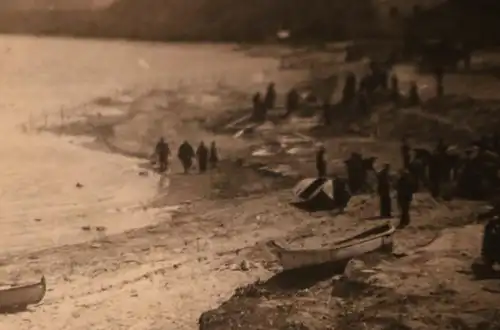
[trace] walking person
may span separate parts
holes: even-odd
[[[198,169],[200,173],[202,173],[206,172],[207,168],[209,155],[209,151],[207,147],[205,145],[203,141],[201,141],[196,151],[196,155],[198,162]]]
[[[156,145],[155,150],[155,154],[157,158],[159,165],[159,172],[164,172],[168,170],[168,161],[171,153],[168,145],[165,141],[163,137],[162,136]]]
[[[214,140],[211,144],[210,148],[209,157],[209,162],[212,169],[216,168],[219,161],[219,156],[217,148],[215,141]]]
[[[191,168],[193,164],[193,158],[195,157],[195,153],[193,148],[189,143],[189,142],[185,140],[181,145],[178,150],[178,157],[183,167],[184,171],[185,174],[189,173],[189,171]]]

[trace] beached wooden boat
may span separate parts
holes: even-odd
[[[393,235],[395,231],[395,227],[389,224],[385,224],[363,232],[359,234],[335,243],[330,248],[322,249],[297,249],[295,250],[286,248],[273,241],[269,244],[273,253],[277,256],[284,270],[295,269],[346,260],[371,252],[386,248],[391,249],[393,244]]]
[[[22,309],[27,307],[29,305],[37,304],[44,298],[46,291],[46,284],[45,277],[42,277],[39,283],[0,290],[0,310]]]

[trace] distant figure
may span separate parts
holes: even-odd
[[[407,170],[402,170],[399,179],[397,183],[397,200],[400,211],[400,219],[399,228],[404,228],[410,224],[410,206],[413,199],[414,187],[411,177]]]
[[[403,168],[408,169],[409,169],[411,160],[410,150],[411,150],[409,145],[408,142],[407,138],[403,138],[401,142],[401,153]]]
[[[264,100],[264,104],[267,110],[273,109],[275,108],[276,98],[275,84],[274,83],[270,83],[268,86]]]
[[[262,99],[261,94],[262,93],[258,92],[253,96],[252,101],[253,105],[252,120],[252,121],[259,122],[265,121],[265,105]]]
[[[363,161],[362,156],[358,153],[355,152],[351,154],[350,158],[345,161],[344,162],[347,168],[348,184],[351,194],[357,194],[361,192],[363,188],[364,184],[363,180],[366,176],[364,174]]]
[[[443,84],[444,76],[444,68],[441,66],[436,66],[434,69],[434,75],[436,83],[436,94],[438,97],[442,97],[444,94],[444,88]]]
[[[489,220],[486,224],[484,228],[483,240],[482,244],[481,253],[485,265],[491,268],[495,263],[500,263],[500,221],[497,217]]]
[[[156,145],[155,150],[155,154],[157,158],[159,165],[159,171],[161,172],[165,172],[168,168],[168,160],[170,156],[170,150],[168,144],[165,142],[163,137],[162,136]]]
[[[415,191],[418,191],[422,185],[426,184],[426,171],[427,159],[423,156],[416,151],[418,150],[414,150],[414,156],[409,165],[409,170],[412,177],[414,181],[415,187]]]
[[[207,147],[205,145],[203,141],[201,141],[196,151],[196,154],[198,162],[198,168],[200,173],[202,173],[206,172],[207,168],[209,155],[209,151]]]
[[[433,198],[437,198],[441,196],[442,176],[444,163],[443,165],[442,160],[441,154],[436,151],[431,154],[429,161],[428,167],[429,183],[429,189],[431,194]]]
[[[368,94],[365,89],[365,91],[361,91],[358,95],[358,109],[360,114],[367,114],[370,112],[369,105]]]
[[[326,176],[326,162],[325,155],[326,151],[324,146],[320,146],[317,152],[316,157],[316,163],[317,175],[320,179],[321,178]]]
[[[342,178],[335,176],[333,182],[333,193],[334,201],[336,206],[339,210],[339,213],[343,213],[345,208],[347,205],[351,197],[350,193],[347,188],[347,182]]]
[[[284,116],[286,118],[288,117],[299,108],[300,98],[299,94],[295,88],[292,88],[288,93],[286,99],[286,112]]]
[[[212,169],[217,167],[217,165],[219,161],[219,157],[218,152],[215,141],[214,141],[211,143],[209,156],[209,162],[210,164]]]
[[[418,90],[418,86],[417,85],[415,81],[411,82],[409,93],[409,102],[410,106],[416,106],[420,104],[420,98]]]
[[[351,102],[353,101],[356,94],[356,90],[357,86],[356,77],[353,73],[349,73],[346,79],[343,91],[342,98],[342,103],[346,104]]]
[[[323,124],[326,126],[330,126],[332,123],[332,108],[331,104],[327,101],[326,100],[323,104],[322,108],[323,114]]]
[[[399,81],[398,77],[394,74],[391,78],[391,89],[390,87],[391,93],[391,97],[394,103],[398,104],[399,100],[400,100]]]
[[[182,165],[184,170],[184,173],[187,174],[191,168],[193,163],[193,158],[195,157],[195,153],[193,147],[185,140],[181,145],[178,150],[178,157],[181,162]]]
[[[377,177],[378,181],[378,192],[380,204],[380,218],[390,218],[392,215],[392,204],[390,194],[390,179],[389,175],[390,167],[387,163],[383,169],[379,172]]]

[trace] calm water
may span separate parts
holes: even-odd
[[[96,97],[114,94],[122,90],[177,87],[181,79],[185,84],[211,84],[222,79],[228,83],[241,87],[254,84],[266,72],[271,72],[277,68],[276,60],[251,59],[233,51],[230,45],[176,45],[114,41],[81,40],[9,36],[0,36],[0,129],[2,133],[0,148],[0,253],[59,245],[94,238],[80,230],[83,225],[107,226],[110,232],[118,232],[157,221],[155,214],[143,214],[129,209],[153,196],[156,189],[155,178],[138,177],[134,161],[120,156],[94,152],[47,134],[24,134],[19,126],[31,118],[50,113],[57,113],[63,108],[70,108],[89,101]],[[83,189],[74,188],[77,181],[85,185]]]

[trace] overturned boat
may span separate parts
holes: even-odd
[[[272,240],[269,244],[272,251],[278,258],[284,270],[288,270],[348,260],[361,255],[379,250],[392,250],[393,244],[393,236],[395,232],[395,227],[390,224],[385,224],[368,230],[351,237],[335,243],[332,247],[324,249],[289,249],[280,245]]]
[[[0,291],[0,311],[11,310],[20,310],[24,309],[29,305],[38,304],[44,298],[46,291],[46,284],[45,277],[42,277],[39,283],[5,289]]]

